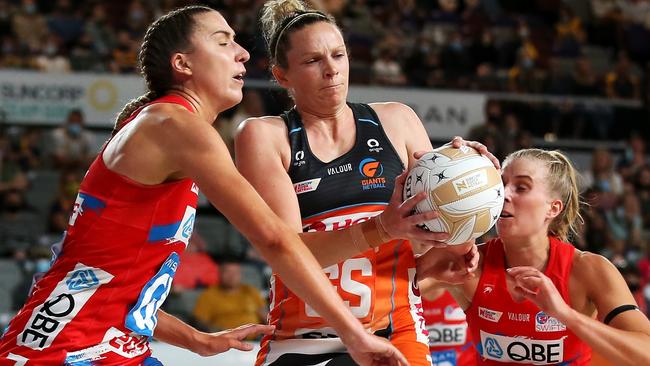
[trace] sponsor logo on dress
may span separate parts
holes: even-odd
[[[508,319],[511,321],[525,322],[529,322],[530,320],[530,314],[528,313],[516,313],[508,312]]]
[[[361,180],[362,189],[367,190],[381,188],[386,188],[386,179],[383,177],[381,177],[383,173],[383,166],[380,161],[373,158],[365,158],[360,162],[359,167],[359,171],[361,175],[366,179]]]
[[[457,346],[466,344],[467,334],[467,323],[455,324],[435,323],[426,327],[428,331],[429,345],[433,347],[446,346]]]
[[[561,322],[555,318],[548,315],[542,311],[541,311],[536,314],[535,319],[535,330],[538,332],[555,332],[566,331],[566,326]]]
[[[478,308],[479,317],[489,321],[497,323],[500,319],[502,315],[502,312],[492,310],[487,308],[481,307]]]
[[[340,165],[335,167],[331,167],[327,168],[327,172],[329,176],[338,174],[353,171],[351,162],[346,164]]]
[[[294,160],[295,160],[293,164],[295,166],[302,166],[306,164],[306,163],[304,160],[304,151],[300,150],[294,155]]]
[[[75,267],[59,282],[43,303],[35,307],[24,329],[17,337],[17,344],[36,350],[42,350],[48,348],[66,325],[74,319],[86,303],[90,299],[100,286],[109,283],[114,276],[98,268],[90,267],[78,262]]]
[[[343,215],[332,216],[303,226],[303,231],[307,232],[322,231],[330,231],[341,230],[349,227],[352,225],[364,222],[381,213],[379,210],[374,212],[365,212]]]
[[[321,180],[321,178],[317,178],[313,179],[307,180],[300,182],[294,184],[294,189],[297,195],[304,193],[311,192],[317,190]]]
[[[370,152],[373,152],[378,153],[383,150],[383,149],[378,141],[378,140],[371,138],[372,139],[368,139],[367,142],[366,142]]]
[[[501,362],[508,362],[526,364],[538,365],[557,364],[563,362],[564,352],[564,337],[554,340],[539,340],[521,337],[511,337],[493,334],[480,330],[482,357]]]

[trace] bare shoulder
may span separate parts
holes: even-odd
[[[575,280],[574,284],[579,284],[586,292],[588,296],[593,297],[598,295],[599,293],[606,292],[614,288],[624,285],[624,280],[614,265],[606,258],[601,255],[585,251],[576,250],[573,260],[573,266],[570,276]]]
[[[236,142],[246,143],[252,141],[258,142],[261,141],[268,141],[270,140],[275,142],[288,134],[286,125],[281,117],[277,116],[262,116],[249,118],[243,121],[238,125],[235,136]]]
[[[573,259],[573,268],[572,273],[581,278],[586,279],[590,277],[596,277],[606,275],[612,270],[618,272],[612,263],[606,258],[601,255],[586,251],[582,251],[577,249]]]
[[[413,109],[407,105],[400,102],[380,102],[376,103],[370,103],[369,105],[373,108],[380,118],[385,116],[390,118],[398,116],[402,117],[417,117],[417,116]]]

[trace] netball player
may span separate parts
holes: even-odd
[[[241,125],[235,140],[236,161],[239,169],[277,214],[297,232],[303,232],[302,237],[321,264],[337,291],[368,330],[386,337],[405,355],[411,365],[429,365],[431,361],[423,328],[421,305],[415,281],[415,262],[410,242],[390,239],[408,237],[433,242],[444,239],[445,234],[429,233],[416,227],[417,219],[410,222],[411,228],[398,233],[388,218],[391,205],[381,216],[377,216],[389,205],[394,186],[403,184],[403,176],[396,182],[395,178],[414,162],[413,152],[420,150],[431,150],[432,146],[419,118],[411,109],[400,103],[357,104],[347,103],[349,65],[346,47],[341,33],[331,16],[308,8],[297,0],[278,0],[265,3],[262,20],[274,77],[291,94],[296,106],[281,116],[251,118]],[[263,339],[257,365],[352,364],[341,346],[341,336],[321,314],[305,303],[289,290],[281,277],[274,275],[271,282],[270,323],[276,326],[276,333]],[[354,231],[372,234],[377,226],[383,237],[367,240],[371,244],[353,245],[339,239],[341,232],[349,232],[357,244],[365,238]],[[322,231],[331,231],[328,236],[315,236]],[[457,146],[465,142],[457,138]]]
[[[497,223],[498,237],[481,246],[481,261],[475,277],[448,288],[464,309],[472,335],[480,353],[479,365],[529,364],[590,365],[591,348],[616,365],[650,365],[650,323],[644,314],[640,312],[624,280],[615,267],[604,257],[576,249],[566,241],[579,222],[579,193],[576,183],[576,173],[569,160],[561,152],[527,149],[512,153],[504,160],[502,176],[505,188],[505,201],[502,213]],[[425,268],[445,267],[444,254],[434,249],[420,258],[418,264]]]
[[[270,333],[273,327],[251,326],[215,334],[201,333],[173,317],[158,310],[168,293],[182,253],[192,232],[198,192],[201,188],[207,197],[254,245],[283,278],[284,282],[325,318],[341,333],[355,360],[361,364],[396,364],[403,359],[397,350],[385,340],[369,335],[332,289],[313,256],[301,242],[297,234],[278,218],[237,171],[223,142],[211,125],[219,113],[237,104],[242,98],[244,63],[250,55],[234,41],[234,32],[219,13],[206,7],[192,6],[171,12],[154,22],[146,32],[139,57],[147,88],[147,94],[126,106],[118,118],[113,135],[91,166],[81,185],[65,238],[52,268],[36,284],[27,302],[10,324],[0,343],[0,365],[158,365],[150,356],[149,337],[154,337],[204,355],[222,352],[232,347],[250,349],[239,341],[250,334]]]

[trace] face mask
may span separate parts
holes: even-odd
[[[47,259],[39,259],[35,262],[35,266],[34,268],[36,273],[43,273],[49,270],[50,266],[50,261]]]
[[[461,42],[455,41],[451,43],[450,46],[454,51],[459,51],[463,49],[463,44]]]
[[[529,69],[533,67],[533,60],[529,58],[524,58],[522,62],[522,66],[526,69]]]
[[[70,124],[67,126],[67,130],[70,135],[75,137],[80,135],[82,130],[82,126],[76,123],[72,123],[74,124]]]

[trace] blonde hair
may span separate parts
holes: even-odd
[[[307,25],[322,21],[332,24],[338,27],[334,18],[330,15],[309,7],[303,2],[299,0],[270,0],[265,2],[260,19],[263,34],[267,44],[267,50],[272,65],[276,64],[284,68],[288,67],[286,53],[290,50],[289,38],[289,34],[302,28]]]
[[[580,214],[580,194],[577,181],[578,175],[570,160],[561,152],[556,150],[550,151],[539,149],[523,149],[514,152],[507,156],[503,164],[504,168],[510,163],[517,159],[528,159],[540,161],[547,167],[547,177],[546,181],[550,193],[557,196],[563,203],[563,210],[550,224],[548,230],[549,234],[557,237],[561,240],[567,242],[571,236],[577,236],[579,226],[584,222]]]

